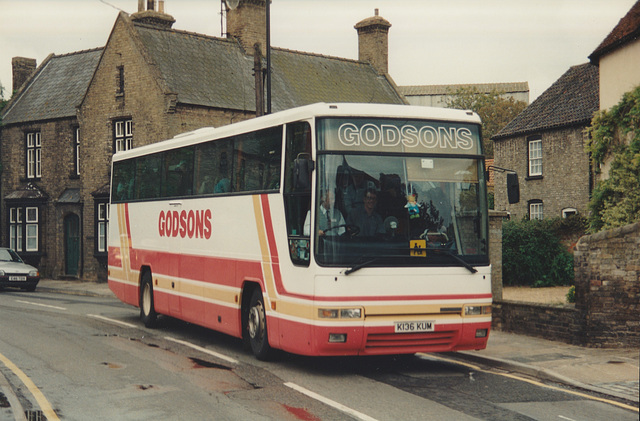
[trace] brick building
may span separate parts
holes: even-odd
[[[120,12],[104,48],[58,56],[51,56],[35,70],[35,62],[25,59],[16,61],[14,68],[25,81],[4,110],[0,135],[3,169],[1,189],[2,244],[14,246],[47,277],[67,276],[98,280],[106,280],[106,226],[108,222],[110,159],[114,152],[155,142],[204,126],[220,126],[254,117],[261,107],[262,95],[256,95],[264,67],[265,25],[265,0],[243,0],[236,9],[227,11],[227,39],[171,29],[175,20],[164,12],[164,2],[138,1],[138,12],[131,15]],[[357,24],[358,33],[376,32],[376,38],[359,36],[362,52],[359,61],[275,48],[271,50],[272,70],[272,110],[277,111],[317,102],[348,102],[405,103],[386,70],[387,43],[380,40],[380,18],[376,15]]]
[[[520,114],[492,138],[494,142],[494,158],[496,166],[517,171],[520,184],[520,203],[508,204],[506,190],[495,189],[495,210],[508,210],[513,218],[543,219],[566,216],[587,211],[592,183],[588,156],[584,149],[585,130],[599,106],[598,95],[598,67],[588,63],[572,67]],[[495,185],[506,185],[506,174],[495,173]]]

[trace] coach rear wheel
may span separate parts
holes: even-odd
[[[145,272],[142,278],[141,285],[140,310],[140,318],[141,320],[147,328],[151,328],[155,327],[157,319],[157,314],[155,311],[154,304],[153,289],[151,275],[149,272]]]
[[[248,313],[246,329],[247,329],[248,337],[252,352],[260,360],[267,360],[271,352],[271,348],[268,341],[267,325],[266,316],[266,312],[263,298],[260,289],[255,289],[250,300],[250,305]]]

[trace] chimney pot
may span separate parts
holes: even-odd
[[[28,79],[32,75],[36,69],[37,65],[36,59],[31,58],[17,57],[13,57],[12,60],[12,65],[13,91],[17,91]]]
[[[388,73],[388,32],[391,25],[387,20],[379,16],[379,8],[374,10],[375,16],[367,18],[357,23],[354,27],[357,31],[358,35],[358,42],[359,60],[370,63],[375,68],[378,73],[383,74]]]

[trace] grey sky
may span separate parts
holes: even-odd
[[[588,57],[637,0],[272,0],[272,46],[349,58],[357,59],[357,35],[353,26],[362,19],[373,16],[375,7],[392,25],[389,35],[389,71],[398,85],[504,82],[529,82],[532,101],[571,66],[588,61]],[[50,53],[61,54],[102,46],[106,43],[119,9],[131,13],[137,10],[137,0],[0,0],[0,82],[5,88],[5,98],[11,88],[11,57],[18,56],[36,58],[39,65]],[[165,0],[165,11],[176,18],[175,28],[220,37],[220,0]]]

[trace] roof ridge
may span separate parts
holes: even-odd
[[[190,31],[180,29],[160,27],[152,25],[142,23],[138,22],[132,22],[134,26],[160,31],[177,33],[212,40],[231,43],[235,42],[234,39],[230,38],[221,37]]]
[[[50,58],[57,58],[88,53],[93,52],[104,50],[105,46],[100,46],[102,47],[97,47],[89,49],[81,50],[73,52],[58,54],[53,53],[52,57]]]
[[[339,61],[357,63],[364,63],[369,64],[359,60],[346,58],[337,56],[332,56],[324,54],[309,52],[298,50],[291,49],[280,47],[272,47],[272,50],[279,50],[279,51],[292,53],[322,58],[338,60]]]

